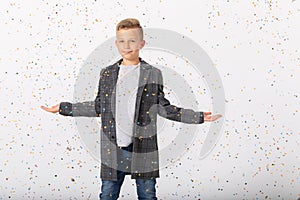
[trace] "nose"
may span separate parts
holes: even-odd
[[[130,47],[129,41],[127,41],[126,43],[125,41],[124,47],[127,49],[131,48]]]

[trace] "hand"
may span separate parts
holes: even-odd
[[[215,121],[221,117],[223,116],[220,114],[214,115],[210,115],[213,113],[209,112],[203,112],[204,116],[204,122],[211,122]]]
[[[56,104],[58,105],[55,105],[49,108],[44,106],[41,106],[42,109],[48,112],[55,113],[56,113],[60,110],[59,109],[60,104]]]

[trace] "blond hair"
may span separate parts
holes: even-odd
[[[128,29],[139,28],[140,31],[141,39],[143,39],[143,30],[141,26],[139,21],[137,19],[133,18],[128,18],[126,19],[125,19],[119,22],[116,27],[116,31],[118,31],[122,29]]]

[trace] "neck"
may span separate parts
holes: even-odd
[[[133,59],[135,60],[130,60],[122,58],[124,59],[122,60],[121,64],[126,66],[127,65],[136,65],[140,62],[139,58]]]

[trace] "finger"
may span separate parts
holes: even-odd
[[[211,112],[203,112],[205,116],[210,115],[213,113]]]
[[[48,112],[52,112],[52,109],[44,106],[41,106],[42,109]]]
[[[223,116],[219,114],[217,115],[216,115],[212,117],[213,121],[214,121],[220,118],[221,117]]]
[[[223,115],[218,114],[213,116],[214,118],[218,118],[222,116]]]
[[[210,116],[206,116],[204,119],[204,121],[208,122],[212,122],[215,121],[221,117],[223,116],[219,114],[218,115]]]
[[[48,111],[48,108],[44,106],[41,106],[41,110],[42,109],[46,111]]]

